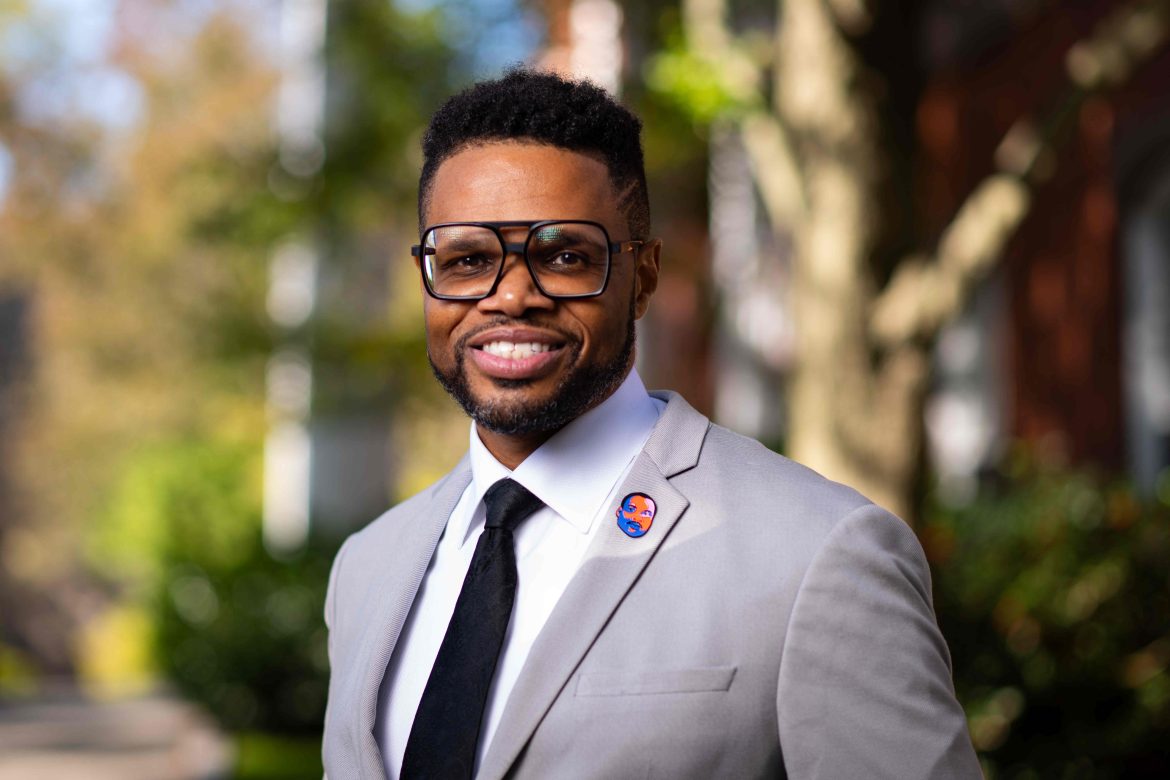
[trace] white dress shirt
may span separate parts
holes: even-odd
[[[410,729],[485,522],[484,494],[498,479],[513,478],[546,504],[520,525],[515,536],[519,583],[511,618],[487,701],[476,761],[478,767],[494,735],[509,696],[535,640],[581,562],[593,537],[606,520],[616,522],[609,509],[616,505],[618,489],[649,436],[665,403],[648,395],[635,369],[608,399],[560,430],[511,472],[497,461],[482,443],[472,423],[469,450],[472,479],[448,521],[392,655],[380,689],[375,734],[388,778],[398,778]]]

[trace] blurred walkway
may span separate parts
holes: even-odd
[[[0,701],[0,780],[182,780],[207,780],[227,777],[231,766],[229,742],[202,713],[182,701],[162,695],[110,702],[94,702],[75,694],[35,700]]]

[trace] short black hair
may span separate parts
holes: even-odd
[[[567,79],[549,72],[518,68],[510,70],[498,79],[479,82],[448,99],[433,116],[422,141],[424,161],[420,176],[418,205],[420,230],[429,204],[433,179],[442,162],[460,151],[482,143],[513,140],[540,143],[600,158],[606,165],[612,185],[620,195],[619,208],[626,216],[632,239],[646,239],[650,231],[650,211],[640,136],[641,120],[606,91],[591,82]]]

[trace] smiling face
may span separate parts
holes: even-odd
[[[507,256],[503,276],[493,295],[478,301],[442,301],[424,294],[428,353],[437,378],[482,428],[498,436],[543,439],[611,395],[632,367],[634,320],[643,315],[657,280],[659,243],[652,240],[637,251],[614,255],[608,286],[602,295],[586,299],[554,301],[540,293],[520,255]],[[519,142],[493,142],[466,148],[445,160],[434,175],[425,220],[427,225],[455,221],[586,220],[603,224],[613,242],[631,238],[605,165],[592,157],[547,145]],[[509,242],[522,242],[527,230],[504,231]]]

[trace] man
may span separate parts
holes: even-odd
[[[468,456],[437,484],[397,506],[348,540],[335,561],[326,608],[332,671],[324,749],[326,772],[334,780],[383,777],[582,778],[869,778],[978,777],[980,773],[950,681],[949,654],[934,622],[927,565],[910,528],[859,495],[708,421],[674,393],[647,393],[633,366],[635,320],[644,316],[657,283],[662,242],[651,237],[638,120],[599,89],[546,74],[516,71],[455,96],[436,113],[426,134],[419,196],[420,242],[413,250],[421,273],[429,358],[438,379],[473,419]]]

